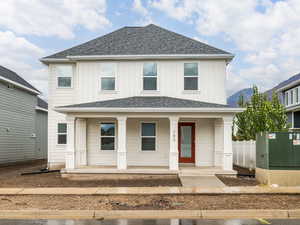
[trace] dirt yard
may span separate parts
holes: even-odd
[[[255,186],[259,185],[258,181],[254,178],[246,177],[231,177],[221,176],[217,176],[225,185],[230,186]]]
[[[50,173],[30,175],[21,176],[21,173],[26,172],[38,171],[41,169],[46,167],[45,161],[36,161],[29,164],[22,164],[11,166],[4,167],[0,167],[0,188],[7,187],[133,187],[131,186],[140,187],[163,186],[181,186],[181,183],[177,175],[155,175],[121,176],[112,174],[110,178],[95,180],[86,180],[78,181],[66,179],[61,177],[60,173]]]
[[[213,210],[220,209],[291,209],[300,208],[300,195],[274,195],[268,194],[270,195],[149,195],[136,195],[109,195],[103,196],[95,195],[91,196],[75,195],[56,196],[52,195],[48,196],[39,195],[29,196],[31,195],[15,196],[8,195],[6,196],[0,196],[0,210],[7,209],[39,209],[72,210],[132,210],[136,209],[143,210],[153,210],[160,209],[167,210],[176,209],[180,210],[189,209],[209,209]]]

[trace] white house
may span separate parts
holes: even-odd
[[[125,27],[85,43],[41,59],[49,68],[49,114],[48,159],[50,168],[63,167],[66,173],[170,173],[178,173],[183,168],[214,168],[223,173],[232,172],[232,147],[231,134],[233,115],[242,109],[233,108],[226,105],[225,81],[226,77],[226,67],[233,58],[232,54],[151,24],[144,27]]]

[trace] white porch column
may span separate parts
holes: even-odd
[[[178,170],[178,154],[178,125],[179,117],[175,117],[169,117],[170,123],[170,143],[169,162],[169,169],[172,170]]]
[[[118,145],[117,152],[117,168],[121,170],[123,170],[127,169],[127,160],[126,151],[127,153],[126,146],[126,125],[127,117],[123,116],[119,116],[121,117],[117,117],[118,125],[117,129],[118,133],[117,137],[118,141],[117,140]]]
[[[223,161],[223,169],[226,170],[232,170],[233,168],[233,161],[232,156],[233,158],[232,145],[232,133],[233,117],[229,116],[227,117],[223,117],[224,129],[223,127],[224,132],[223,139],[224,152]]]
[[[214,121],[214,166],[223,166],[223,159],[224,155],[223,146],[223,140],[224,124],[222,119],[220,118],[216,118]]]
[[[68,169],[74,169],[75,167],[75,134],[74,136],[75,130],[75,117],[73,116],[68,115],[66,116],[67,128],[67,142],[65,158],[65,168]]]
[[[76,166],[83,166],[87,165],[87,144],[86,140],[87,134],[86,135],[87,129],[87,120],[83,118],[78,118],[76,121],[76,152],[75,156],[76,160]]]

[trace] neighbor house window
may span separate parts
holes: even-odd
[[[285,105],[288,105],[288,92],[285,92]]]
[[[295,91],[295,103],[298,103],[299,102],[298,93],[298,88],[296,88]]]
[[[73,68],[73,66],[71,65],[58,65],[57,67],[56,65],[57,82],[57,87],[62,88],[68,88],[72,87]]]
[[[144,151],[155,151],[156,147],[156,123],[143,123],[145,122],[141,123],[141,150]]]
[[[106,91],[114,91],[116,88],[115,79],[116,81],[116,64],[114,63],[105,63],[101,64],[101,90]]]
[[[294,98],[293,94],[293,90],[291,90],[290,93],[290,104],[293,104],[294,100],[294,99],[293,96]]]
[[[65,123],[58,123],[57,130],[57,143],[60,144],[67,144],[67,124]]]
[[[198,90],[198,63],[184,63],[184,90]]]
[[[115,123],[101,123],[100,127],[101,131],[100,132],[101,136],[100,138],[101,146],[101,150],[115,150]]]
[[[143,90],[157,90],[157,64],[152,62],[147,62],[149,63],[144,63],[143,68]]]

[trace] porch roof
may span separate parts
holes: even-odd
[[[228,105],[211,103],[199,101],[176,98],[163,96],[135,96],[133,97],[121,98],[117,99],[93,102],[78,104],[56,107],[55,110],[59,112],[119,112],[141,112],[143,111],[148,112],[152,111],[154,112],[158,111],[171,112],[189,112],[193,111],[210,112],[239,112],[244,110],[240,108],[234,108]]]

